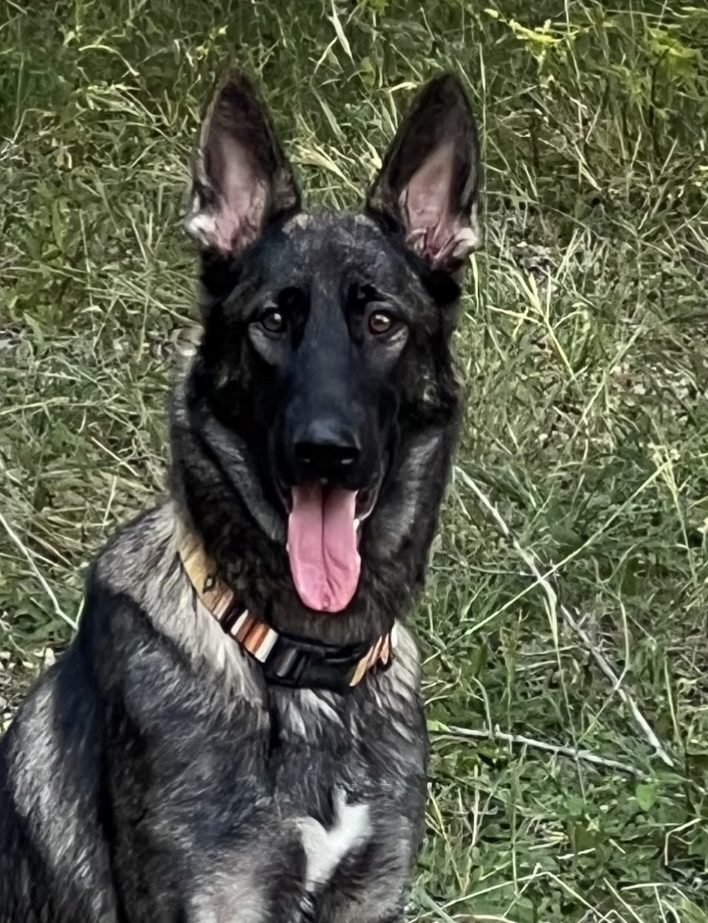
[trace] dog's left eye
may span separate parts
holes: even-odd
[[[369,315],[368,322],[368,326],[371,333],[376,336],[384,335],[392,331],[396,325],[396,320],[388,312],[378,310],[373,312]]]
[[[264,312],[260,317],[259,322],[265,331],[272,334],[278,334],[284,332],[286,328],[286,322],[285,315],[279,310],[274,308]]]

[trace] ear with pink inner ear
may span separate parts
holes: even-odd
[[[187,232],[207,250],[224,257],[239,253],[258,239],[269,222],[281,214],[297,210],[300,204],[300,195],[290,166],[277,139],[267,110],[249,79],[242,73],[236,71],[229,74],[218,87],[204,119],[193,169],[192,204],[185,225]]]
[[[482,246],[483,238],[478,211],[478,202],[481,177],[477,128],[468,99],[459,78],[451,74],[444,74],[429,82],[419,93],[384,159],[382,169],[369,194],[366,205],[370,213],[381,216],[402,230],[406,245],[433,268],[453,273],[461,267],[470,253]]]

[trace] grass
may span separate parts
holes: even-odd
[[[371,177],[411,87],[439,67],[452,66],[466,76],[485,136],[488,248],[475,261],[457,346],[469,397],[465,435],[417,623],[426,662],[426,691],[434,746],[427,837],[413,896],[413,921],[704,923],[708,920],[708,402],[707,224],[708,12],[702,4],[580,0],[426,0],[283,4],[151,0],[8,2],[0,33],[0,162],[2,169],[0,280],[0,694],[6,718],[30,677],[69,639],[88,559],[118,525],[163,492],[166,450],[164,408],[178,332],[192,323],[194,257],[179,227],[199,108],[216,73],[233,58],[261,77],[307,194],[325,203],[354,204]],[[673,764],[658,757],[597,658],[612,666]],[[517,541],[508,541],[480,491]]]

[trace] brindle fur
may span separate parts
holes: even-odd
[[[243,604],[280,630],[335,644],[377,638],[402,617],[421,585],[458,430],[459,402],[449,347],[459,289],[460,250],[443,265],[407,241],[400,188],[441,139],[458,145],[451,203],[477,238],[476,200],[479,181],[474,124],[457,79],[446,75],[427,87],[401,130],[362,215],[300,212],[299,195],[264,110],[244,77],[234,76],[222,87],[208,116],[196,165],[193,233],[202,238],[203,338],[196,358],[174,392],[171,420],[172,469],[170,501],[124,527],[97,557],[88,573],[84,614],[72,645],[29,694],[0,746],[0,922],[9,923],[399,923],[422,834],[427,740],[419,690],[419,658],[413,639],[400,625],[393,664],[385,672],[372,672],[350,693],[266,685],[258,665],[229,638],[199,602],[177,556],[180,523],[194,529]],[[269,472],[273,462],[268,440],[277,399],[258,378],[258,366],[250,359],[238,308],[255,284],[288,284],[294,265],[317,281],[311,312],[331,310],[348,272],[367,274],[402,301],[411,333],[390,388],[395,412],[387,430],[388,468],[376,507],[362,534],[362,581],[348,609],[334,616],[305,609],[294,590],[285,549],[285,517]],[[242,242],[226,255],[212,245],[215,165],[209,146],[215,118],[258,157],[259,198]],[[430,136],[436,116],[441,129]]]

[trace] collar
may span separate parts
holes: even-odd
[[[386,669],[391,663],[395,637],[395,628],[372,644],[366,641],[337,646],[279,632],[253,615],[239,603],[230,587],[220,577],[215,563],[209,558],[197,537],[184,529],[179,539],[178,552],[182,565],[200,601],[230,637],[262,665],[266,681],[275,684],[298,688],[322,688],[343,692],[359,684],[368,671]]]

